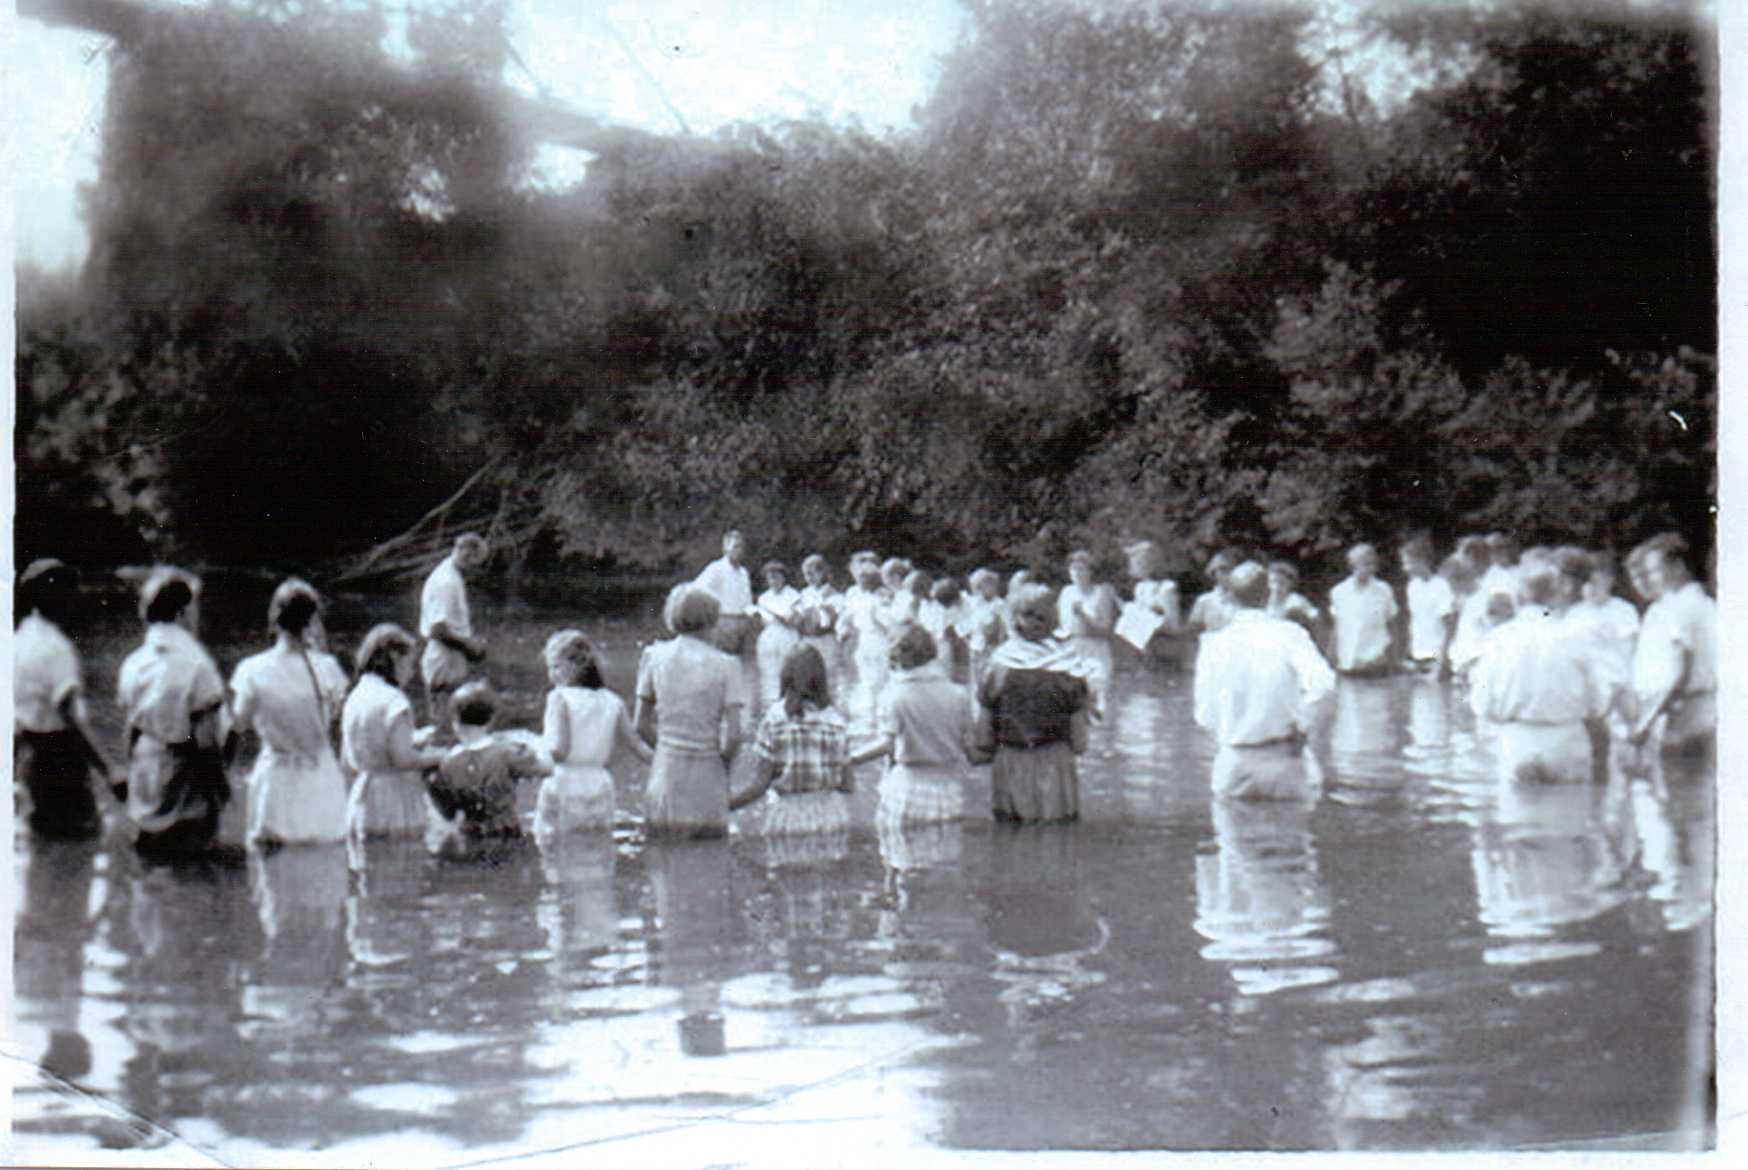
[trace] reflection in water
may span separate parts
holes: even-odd
[[[1242,993],[1259,996],[1287,988],[1331,982],[1340,974],[1325,962],[1336,952],[1335,944],[1325,933],[1329,915],[1328,900],[1321,883],[1310,821],[1312,806],[1298,802],[1254,802],[1215,800],[1212,806],[1214,851],[1199,853],[1196,860],[1197,932],[1207,941],[1199,952],[1205,960],[1232,964],[1231,974]]]
[[[1418,675],[1411,678],[1409,686],[1408,742],[1404,749],[1404,757],[1420,770],[1436,773],[1448,761],[1451,743],[1451,729],[1449,713],[1450,689],[1434,677]]]
[[[594,960],[611,952],[619,937],[614,888],[616,853],[612,837],[604,833],[555,834],[540,845],[541,865],[547,888],[541,894],[537,913],[555,964],[554,975],[563,990],[574,984],[589,985],[595,981],[589,972]]]
[[[1070,1005],[1085,991],[1104,982],[1106,975],[1089,962],[1103,951],[1111,939],[1108,924],[1087,905],[1082,888],[1076,835],[1072,825],[995,826],[990,839],[990,869],[985,898],[988,909],[988,944],[996,955],[991,975],[1004,986],[996,998],[1005,1007],[1007,1027],[1019,1033],[1016,1060],[1034,1058],[1035,1022]]]
[[[84,997],[86,954],[107,889],[107,881],[94,881],[99,843],[44,841],[33,842],[25,867],[14,924],[14,992],[21,1004],[29,1004],[29,1012],[20,1011],[19,1017],[46,1030],[49,1036],[37,1063],[51,1075],[69,1081],[79,1081],[91,1072],[91,1045],[79,1026]]]
[[[737,968],[740,905],[732,875],[732,856],[724,841],[651,841],[644,850],[660,927],[650,941],[650,974],[661,983],[681,989],[682,1013],[678,1026],[681,1048],[688,1056],[721,1056],[726,1049],[726,1031],[720,1004],[722,984]]]
[[[1627,859],[1618,821],[1608,821],[1609,789],[1597,784],[1499,784],[1494,809],[1477,827],[1471,854],[1481,919],[1490,936],[1507,943],[1485,951],[1486,961],[1513,964],[1596,953],[1601,947],[1593,941],[1557,941],[1563,928],[1588,921],[1625,902],[1628,893],[1623,881]]]
[[[1329,727],[1330,795],[1343,803],[1368,804],[1395,792],[1403,786],[1405,779],[1397,747],[1401,733],[1401,722],[1391,711],[1393,686],[1390,680],[1359,679],[1345,676],[1338,679],[1334,714]]]
[[[529,842],[452,861],[426,857],[418,842],[370,844],[348,882],[330,854],[286,851],[239,869],[142,869],[132,854],[19,847],[15,1053],[77,1080],[21,1086],[12,1106],[29,1161],[98,1161],[97,1148],[190,1143],[175,1161],[453,1165],[596,1141],[589,1163],[648,1163],[651,1135],[716,1143],[742,1161],[811,1164],[823,1147],[896,1150],[908,1143],[1173,1147],[1522,1145],[1703,1129],[1707,1105],[1712,777],[1682,761],[1617,788],[1499,792],[1458,691],[1419,678],[1342,683],[1329,745],[1341,768],[1317,807],[1209,805],[1207,739],[1188,719],[1188,676],[1136,670],[1118,676],[1107,741],[1117,756],[1082,758],[1082,823],[1018,828],[989,824],[985,773],[966,822],[875,836],[871,778],[861,786],[849,845],[807,854],[753,839],[618,847],[584,834],[541,854]],[[546,686],[538,652],[556,616],[509,619],[494,675],[530,711]],[[603,623],[609,680],[624,692],[644,627]],[[138,638],[130,619],[93,671],[102,677]],[[633,769],[623,795],[635,807],[641,773]]]
[[[250,891],[255,899],[265,944],[244,996],[244,1009],[251,1018],[246,1035],[266,1044],[290,1040],[319,1028],[322,1001],[330,989],[341,981],[348,957],[345,935],[345,906],[348,888],[348,866],[344,844],[290,846],[267,854],[251,854],[249,866]]]

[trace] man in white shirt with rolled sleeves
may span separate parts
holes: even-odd
[[[426,641],[420,662],[427,695],[429,717],[436,727],[451,728],[449,697],[468,679],[473,665],[486,657],[486,643],[474,636],[465,584],[466,576],[486,564],[491,549],[483,537],[471,532],[458,537],[450,555],[438,564],[425,581],[421,591],[419,631]]]
[[[1304,629],[1294,622],[1267,614],[1268,578],[1265,567],[1248,561],[1231,572],[1229,590],[1236,607],[1228,624],[1202,638],[1194,680],[1194,714],[1197,723],[1211,732],[1218,743],[1212,774],[1213,795],[1230,799],[1305,799],[1316,795],[1322,781],[1307,747],[1311,731],[1322,718],[1324,701],[1332,694],[1336,677]]]
[[[705,567],[693,584],[716,598],[720,612],[713,636],[717,647],[737,659],[740,663],[748,695],[758,696],[758,670],[755,651],[758,621],[754,607],[755,598],[749,571],[745,564],[745,539],[740,531],[731,529],[724,534],[722,541],[723,555]]]

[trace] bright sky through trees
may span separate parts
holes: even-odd
[[[850,4],[821,0],[616,0],[584,6],[565,0],[511,0],[508,27],[523,69],[512,63],[503,79],[511,86],[618,123],[669,134],[682,122],[695,133],[709,133],[730,122],[812,117],[879,130],[908,125],[912,107],[927,96],[941,56],[952,47],[964,21],[958,0],[905,0],[901,3]],[[13,112],[18,258],[55,268],[81,260],[87,243],[77,210],[77,185],[95,180],[105,90],[107,39],[17,19],[11,25],[7,72],[8,106]],[[576,152],[548,149],[537,158],[533,179],[558,185],[581,175]],[[390,50],[398,31],[391,23]]]

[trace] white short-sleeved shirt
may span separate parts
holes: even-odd
[[[405,716],[411,725],[413,715],[410,701],[402,691],[373,672],[365,672],[346,700],[341,713],[343,759],[347,766],[357,773],[382,773],[395,771],[389,748],[391,730],[397,720]]]
[[[628,718],[623,700],[611,690],[578,686],[554,687],[548,694],[543,723],[544,742],[549,754],[557,750],[560,726],[565,729],[566,755],[559,767],[605,767],[610,760],[619,728]]]
[[[171,623],[155,623],[147,627],[144,643],[125,659],[118,675],[117,700],[126,716],[127,726],[168,745],[189,740],[193,714],[215,707],[226,712],[224,682],[209,653],[188,630]],[[225,730],[221,716],[220,734]]]
[[[1582,602],[1573,605],[1564,616],[1564,620],[1575,627],[1586,630],[1611,654],[1616,658],[1623,669],[1630,667],[1640,626],[1640,620],[1637,610],[1623,598],[1610,596],[1601,605]]]
[[[1692,581],[1652,604],[1644,616],[1634,655],[1632,677],[1634,690],[1643,698],[1657,694],[1679,675],[1683,650],[1690,656],[1688,676],[1682,694],[1700,694],[1717,690],[1716,644],[1716,604],[1697,581]]]
[[[724,616],[745,616],[754,608],[754,598],[749,570],[743,565],[735,565],[724,555],[707,565],[694,582],[695,586],[711,594],[718,601],[720,614]]]
[[[68,696],[79,694],[82,686],[81,664],[74,645],[55,624],[34,612],[19,622],[14,635],[14,699],[15,731],[44,733],[64,730],[66,725],[59,708]]]
[[[233,711],[240,722],[247,721],[267,745],[284,754],[303,757],[319,756],[329,743],[328,727],[341,714],[346,696],[347,680],[343,669],[331,654],[313,651],[301,652],[290,643],[280,642],[270,649],[243,659],[232,673]]]
[[[1261,745],[1310,730],[1313,708],[1334,689],[1334,674],[1302,626],[1255,608],[1240,607],[1225,627],[1207,634],[1200,642],[1193,684],[1194,717],[1199,725],[1211,731],[1222,746]]]
[[[1494,722],[1518,722],[1548,725],[1573,723],[1605,713],[1612,695],[1612,681],[1605,673],[1605,659],[1597,653],[1596,641],[1588,632],[1557,619],[1539,606],[1524,606],[1513,619],[1493,630],[1486,638],[1469,678],[1471,703],[1476,715]]]
[[[1442,576],[1432,575],[1424,579],[1410,577],[1406,586],[1409,620],[1409,655],[1416,660],[1430,660],[1439,658],[1445,646],[1445,619],[1456,612],[1455,598],[1448,583]]]
[[[1351,576],[1338,584],[1331,592],[1330,607],[1334,625],[1336,668],[1344,670],[1364,668],[1380,663],[1388,651],[1390,639],[1390,623],[1399,611],[1393,590],[1382,579],[1374,577],[1363,588]]]
[[[426,580],[421,593],[419,632],[427,640],[421,658],[421,668],[427,684],[434,686],[454,686],[465,680],[469,672],[467,659],[461,652],[431,637],[438,622],[444,622],[452,632],[465,636],[473,634],[464,578],[451,555],[439,563]]]
[[[1146,579],[1135,582],[1133,600],[1135,604],[1164,615],[1168,625],[1176,627],[1180,616],[1180,600],[1176,583],[1169,579]]]

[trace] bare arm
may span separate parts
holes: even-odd
[[[447,620],[438,620],[431,628],[428,638],[459,652],[471,660],[476,661],[483,659],[486,655],[486,648],[483,639],[462,634],[455,630]]]
[[[646,764],[653,760],[653,752],[642,740],[633,725],[629,714],[621,706],[616,723],[616,734],[623,746]]]
[[[414,747],[412,742],[413,722],[411,710],[404,710],[394,717],[388,729],[387,752],[390,763],[394,768],[406,771],[422,770],[440,763],[444,753],[440,750],[422,751]]]

